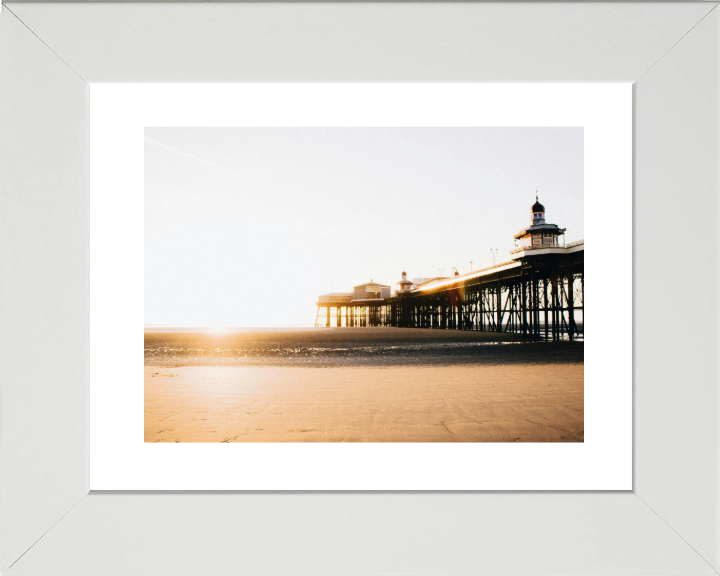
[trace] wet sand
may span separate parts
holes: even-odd
[[[517,334],[471,331],[390,328],[317,328],[279,331],[248,332],[218,331],[192,332],[171,332],[145,331],[145,365],[163,367],[235,365],[250,366],[293,366],[326,367],[345,366],[445,364],[559,364],[583,362],[583,344],[575,342],[534,342]]]
[[[188,366],[174,361],[163,367],[158,356],[145,369],[145,442],[583,442],[584,433],[584,383],[581,344],[563,350],[561,345],[541,343],[474,348],[473,355],[458,363],[452,355],[424,365],[398,364],[394,358],[383,358],[363,364],[367,357],[312,358],[310,364],[296,365],[292,359],[278,358],[269,365],[257,365],[257,358],[248,364],[198,365],[195,358]]]

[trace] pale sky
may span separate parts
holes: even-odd
[[[450,275],[453,265],[462,273],[493,265],[490,249],[497,248],[496,263],[509,260],[515,232],[528,225],[536,188],[548,222],[567,228],[566,241],[583,240],[583,128],[244,128],[223,127],[217,128],[145,128],[145,324],[227,327],[313,325],[318,295],[330,292],[346,292],[370,279],[395,287],[404,268],[410,278]]]

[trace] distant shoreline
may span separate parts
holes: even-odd
[[[196,328],[170,329],[158,328],[144,330],[146,344],[163,340],[193,344],[199,342],[236,344],[273,342],[282,344],[289,343],[300,345],[340,343],[368,343],[372,344],[473,342],[482,343],[513,343],[546,342],[546,340],[511,332],[474,331],[443,329],[381,327],[346,327],[340,328],[310,327],[222,329],[208,328],[202,329]]]
[[[254,332],[277,331],[289,331],[317,329],[312,325],[267,326],[250,326],[228,327],[214,327],[170,325],[144,325],[144,332],[186,332],[190,333],[229,332]]]
[[[418,328],[381,327],[342,327],[286,326],[209,327],[177,326],[151,326],[144,326],[144,334],[193,334],[217,337],[239,337],[244,334],[247,338],[260,339],[286,338],[288,333],[293,333],[293,339],[301,332],[305,333],[304,338],[308,340],[328,341],[337,340],[434,340],[517,342],[535,342],[539,340],[513,332],[504,332],[469,330]]]

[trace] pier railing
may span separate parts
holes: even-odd
[[[566,249],[580,245],[584,244],[584,240],[579,240],[564,245],[554,244],[549,244],[526,246],[522,246],[510,251],[510,254],[515,254],[520,252],[527,251],[549,249]]]
[[[341,303],[349,302],[353,299],[352,295],[334,295],[330,296],[324,295],[318,297],[318,303],[332,303],[343,302]]]

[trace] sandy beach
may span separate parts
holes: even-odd
[[[570,347],[548,343],[437,347],[442,353],[431,356],[414,344],[418,339],[435,346],[446,339],[488,341],[488,334],[420,330],[418,335],[383,329],[359,329],[352,334],[341,329],[313,333],[325,347],[334,343],[346,349],[349,336],[363,344],[334,353],[306,354],[298,351],[298,335],[229,336],[237,357],[210,355],[206,363],[199,361],[196,336],[194,353],[168,361],[157,354],[148,356],[146,339],[145,395],[145,442],[583,442],[584,433],[584,395],[582,343]],[[379,339],[386,349],[389,341],[403,342],[411,348],[394,356],[370,355],[368,343]],[[248,355],[238,343],[270,342],[265,354]],[[175,351],[181,348],[182,336],[169,338]],[[277,343],[283,341],[297,353],[288,356]],[[214,340],[212,351],[223,351],[223,345]],[[318,340],[314,340],[306,347],[317,348]],[[276,350],[275,356],[267,356],[267,350]]]

